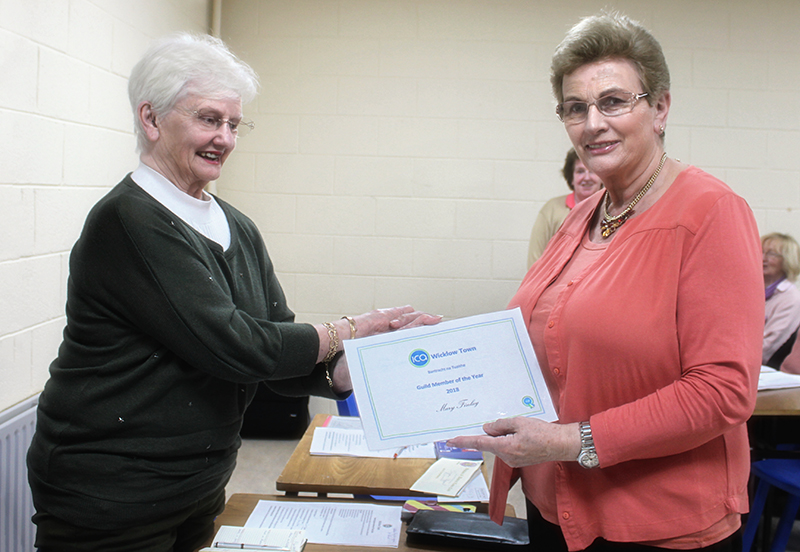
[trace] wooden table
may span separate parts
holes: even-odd
[[[344,498],[340,500],[334,499],[304,498],[280,496],[238,493],[231,496],[227,503],[224,511],[215,521],[214,535],[222,525],[243,526],[257,504],[259,500],[327,502],[353,502]],[[305,552],[385,552],[389,550],[395,550],[402,552],[417,550],[449,552],[462,552],[462,548],[413,545],[406,543],[406,531],[401,531],[399,546],[397,550],[383,547],[338,546],[315,544],[308,543],[305,548]],[[505,516],[515,517],[515,508],[511,505],[507,505]],[[203,546],[210,546],[213,541],[209,541]],[[380,504],[389,504],[384,502],[376,502]],[[390,504],[399,504],[395,502]]]
[[[408,490],[435,461],[434,459],[422,459],[402,458],[396,459],[335,456],[312,456],[309,451],[315,427],[321,427],[328,415],[318,413],[304,434],[276,482],[276,489],[293,495],[299,492],[313,492],[323,496],[332,493],[339,493],[360,495],[403,496],[431,496]],[[486,479],[485,464],[482,472]]]
[[[757,399],[755,409],[753,416],[800,416],[800,388],[790,388],[786,389],[766,390],[757,392]]]

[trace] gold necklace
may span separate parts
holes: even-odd
[[[637,195],[619,215],[611,216],[608,213],[608,207],[610,204],[610,196],[608,190],[606,190],[603,211],[603,217],[601,221],[601,233],[603,238],[607,238],[613,234],[620,226],[625,223],[630,216],[634,214],[633,207],[639,202],[656,180],[667,158],[667,154],[664,153],[657,168],[653,174]]]

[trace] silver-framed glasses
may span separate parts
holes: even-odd
[[[245,136],[254,129],[255,125],[254,121],[223,118],[212,112],[207,112],[195,110],[187,110],[187,113],[191,115],[200,127],[207,131],[217,131],[226,123],[230,131],[234,136],[239,137]]]
[[[600,113],[608,117],[613,117],[623,115],[631,112],[638,100],[649,95],[646,93],[639,94],[632,92],[619,91],[604,95],[592,102],[573,100],[566,101],[556,106],[556,113],[559,119],[566,124],[576,124],[584,122],[588,116],[589,108],[593,105],[597,108]]]

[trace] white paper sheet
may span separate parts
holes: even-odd
[[[527,416],[554,422],[557,418],[520,312],[519,308],[444,322],[439,324],[345,341],[344,345],[357,404],[369,448],[375,450],[432,442],[457,436],[483,434],[482,424],[504,417]]]
[[[758,390],[780,389],[787,388],[800,387],[800,375],[787,373],[762,365],[758,383]]]
[[[433,443],[375,451],[371,451],[368,447],[363,429],[345,429],[326,427],[316,427],[314,431],[310,448],[310,455],[327,455],[384,458],[415,458],[432,459],[436,458],[435,447]]]
[[[457,497],[470,480],[477,475],[483,462],[458,459],[444,458],[438,460],[409,488],[414,491],[453,497]]]
[[[390,506],[359,503],[273,501],[260,500],[245,524],[245,527],[305,529],[307,542],[321,544],[384,547],[398,547],[402,525],[401,518],[402,506]]]

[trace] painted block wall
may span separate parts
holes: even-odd
[[[262,75],[262,95],[246,112],[257,122],[257,130],[240,142],[216,187],[219,194],[250,215],[261,228],[291,304],[301,321],[315,322],[388,305],[407,303],[454,318],[503,308],[523,276],[529,230],[542,203],[567,189],[558,173],[569,142],[554,114],[548,78],[550,56],[566,30],[582,16],[611,5],[644,22],[662,42],[671,69],[673,100],[666,145],[670,154],[719,176],[751,203],[762,233],[781,230],[800,237],[800,122],[795,108],[800,97],[800,35],[796,32],[800,3],[793,0],[625,1],[531,0],[223,0],[222,37]],[[0,0],[0,145],[5,153],[0,173],[0,410],[42,390],[63,329],[68,255],[91,205],[136,164],[130,112],[126,95],[127,74],[150,40],[173,30],[207,30],[209,0]]]
[[[290,301],[300,320],[316,322],[379,307],[409,303],[422,310],[458,317],[504,308],[524,274],[529,234],[536,215],[546,200],[567,190],[559,171],[570,142],[556,116],[549,81],[550,56],[568,29],[581,18],[609,5],[644,23],[662,43],[671,70],[673,101],[665,142],[669,154],[718,176],[746,198],[755,212],[761,232],[782,231],[800,237],[800,156],[793,155],[800,143],[800,111],[793,108],[800,96],[800,34],[796,32],[800,3],[793,0],[731,1],[426,0],[226,0],[221,34],[262,77],[260,98],[244,111],[257,123],[256,131],[242,140],[217,185],[220,195],[246,211],[260,227]]]
[[[56,355],[65,321],[64,313],[69,250],[78,237],[89,208],[137,164],[130,106],[127,97],[127,76],[152,39],[175,30],[207,31],[210,14],[210,0],[0,0],[0,150],[4,152],[0,167],[0,400],[0,411],[42,390],[50,363]]]

